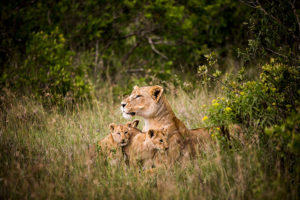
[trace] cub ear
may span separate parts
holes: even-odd
[[[157,102],[159,101],[161,97],[163,92],[163,88],[160,86],[155,85],[157,86],[153,86],[149,89],[151,90],[149,91],[152,98]]]
[[[112,133],[113,130],[114,131],[116,124],[115,123],[111,123],[110,125],[109,123],[109,127]]]
[[[152,129],[150,129],[147,133],[149,138],[150,138],[154,137],[155,133],[156,132]]]
[[[139,122],[139,120],[135,120],[131,122],[126,123],[128,124],[126,125],[131,128],[136,128],[138,126]]]

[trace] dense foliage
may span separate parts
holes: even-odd
[[[93,60],[83,67],[91,69],[92,78],[98,80],[105,80],[116,83],[127,83],[126,72],[128,77],[137,75],[136,83],[142,83],[153,81],[153,75],[162,80],[170,81],[171,71],[175,69],[188,73],[195,72],[199,63],[205,60],[203,56],[212,49],[216,49],[223,55],[228,55],[231,51],[227,46],[242,44],[245,32],[242,24],[247,18],[249,11],[246,6],[236,1],[223,1],[219,0],[207,2],[195,1],[104,1],[75,1],[66,0],[62,1],[10,1],[1,3],[1,63],[4,67],[4,74],[10,74],[10,69],[13,64],[15,73],[22,73],[23,63],[28,57],[27,45],[34,43],[36,33],[43,31],[46,34],[50,34],[58,28],[64,39],[65,49],[77,52],[76,56],[88,53]],[[4,75],[2,82],[10,83],[17,81],[14,77]],[[32,62],[30,68],[38,70],[39,65]],[[65,59],[63,52],[56,52],[58,57]],[[147,79],[142,79],[146,75],[150,75]],[[122,73],[123,79],[118,78]]]
[[[48,34],[41,31],[33,35],[32,40],[30,40],[26,46],[26,57],[23,65],[19,65],[18,70],[9,69],[3,74],[4,78],[8,77],[11,79],[10,87],[21,90],[25,88],[37,97],[41,97],[44,102],[52,104],[54,103],[61,104],[63,100],[73,100],[83,96],[89,92],[91,86],[84,79],[87,70],[85,66],[75,66],[72,57],[75,53],[65,48],[65,39],[58,29],[56,29],[49,34]]]
[[[90,68],[90,78],[97,80],[105,80],[123,85],[128,82],[128,77],[137,77],[137,83],[148,83],[153,81],[153,76],[157,76],[159,80],[174,81],[171,75],[175,72],[179,73],[192,74],[196,72],[199,65],[205,64],[206,60],[204,56],[214,50],[218,55],[220,65],[226,57],[239,55],[243,62],[254,62],[269,55],[275,56],[286,62],[297,64],[299,48],[299,31],[298,2],[286,1],[279,0],[270,2],[217,0],[211,1],[166,1],[162,0],[152,1],[72,1],[68,0],[58,1],[2,1],[0,26],[1,38],[1,56],[2,74],[1,83],[9,84],[18,80],[9,75],[13,65],[15,73],[22,73],[23,65],[28,56],[28,45],[34,43],[36,33],[42,32],[49,34],[58,28],[65,39],[64,44],[66,51],[76,51],[72,56],[88,55],[89,61],[84,63],[83,70],[87,73],[86,68]],[[40,66],[36,63],[31,63],[31,68],[37,71]],[[64,53],[60,51],[57,56],[63,59]],[[62,89],[62,96],[65,96],[65,89]],[[148,78],[144,79],[148,74]]]

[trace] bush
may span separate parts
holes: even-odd
[[[292,112],[290,116],[281,124],[279,125],[275,125],[267,128],[266,127],[264,132],[270,137],[273,144],[276,148],[282,158],[288,154],[294,154],[299,157],[300,153],[300,136],[299,132],[300,116],[300,110],[299,106],[296,112]]]
[[[238,123],[244,127],[247,134],[245,138],[239,138],[242,140],[246,138],[252,146],[253,142],[260,147],[262,153],[268,161],[268,167],[274,167],[275,163],[280,163],[281,172],[290,175],[294,181],[295,171],[299,170],[300,137],[299,132],[299,110],[300,106],[299,73],[298,68],[279,63],[276,63],[272,60],[270,64],[265,64],[261,69],[262,71],[257,81],[244,81],[242,72],[235,78],[228,76],[224,84],[228,87],[224,87],[224,97],[213,100],[211,105],[206,108],[206,116],[202,119],[207,125],[214,126],[223,126],[227,127],[231,124]],[[212,136],[216,135],[221,144],[229,144],[219,131],[214,130]],[[237,147],[241,145],[233,141],[229,147]]]
[[[244,81],[241,74],[234,79],[228,76],[224,83],[228,86],[223,88],[224,90],[225,97],[213,100],[212,105],[207,108],[207,113],[210,125],[227,125],[231,123],[241,123],[249,127],[249,125],[262,127],[269,126],[280,123],[284,119],[299,105],[299,98],[300,94],[299,85],[299,71],[294,67],[278,63],[269,63],[261,67],[262,71],[260,77],[257,81]]]
[[[87,68],[84,66],[74,66],[72,60],[75,53],[65,48],[65,39],[62,33],[57,28],[48,34],[42,31],[33,34],[32,39],[28,42],[26,50],[26,57],[24,63],[15,70],[11,71],[7,70],[2,79],[18,90],[30,90],[35,97],[42,97],[44,103],[58,104],[62,105],[66,100],[69,101],[83,97],[89,94],[91,87],[84,78],[87,72]]]

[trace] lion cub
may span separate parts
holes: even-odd
[[[135,130],[138,125],[139,121],[140,120],[135,120],[132,122],[128,122],[124,125],[116,125],[115,123],[111,123],[109,126],[110,130],[110,134],[106,136],[103,140],[99,141],[98,144],[101,148],[101,150],[105,152],[109,155],[111,156],[111,154],[115,152],[113,151],[121,150],[120,146],[121,147],[125,147],[129,142],[131,137],[133,137],[138,133],[140,132],[136,131]]]
[[[107,156],[107,158],[111,158],[112,164],[120,160],[124,157],[123,156],[122,148],[129,144],[130,139],[140,132],[136,127],[138,126],[139,120],[135,120],[131,122],[128,122],[124,125],[117,125],[114,123],[109,124],[110,133],[104,138],[91,147],[88,151],[89,157],[95,157],[96,155],[97,150],[100,150],[103,154]]]
[[[136,166],[141,165],[144,169],[148,169],[153,167],[153,159],[156,152],[164,152],[168,150],[168,145],[166,137],[166,135],[163,131],[150,129],[148,132],[144,133],[137,134],[136,136],[132,138],[131,142],[124,148],[125,152],[129,159],[129,162],[131,166]]]

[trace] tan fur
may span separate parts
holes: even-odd
[[[199,129],[195,129],[189,130],[189,136],[184,138],[183,140],[177,139],[177,141],[181,142],[184,144],[179,143],[177,149],[174,148],[172,154],[173,152],[173,156],[169,156],[167,154],[163,154],[157,153],[154,157],[154,163],[155,167],[158,167],[163,166],[168,167],[170,163],[174,163],[175,161],[185,162],[196,156],[199,152],[206,150],[207,148],[211,143],[212,142],[210,134],[210,129],[206,128],[197,128]],[[174,155],[175,155],[180,153],[180,157],[177,158],[177,160],[174,159]],[[170,139],[173,139],[177,136],[174,136]],[[174,152],[176,150],[180,151],[178,152]]]
[[[141,165],[144,169],[148,169],[153,167],[154,163],[153,162],[154,155],[158,152],[164,152],[168,149],[168,145],[166,136],[164,132],[160,130],[154,130],[150,129],[147,133],[140,133],[133,137],[131,141],[124,149],[125,154],[128,155],[130,165],[132,166],[136,166]]]
[[[211,142],[211,138],[210,134],[211,130],[208,128],[199,128],[195,129],[191,129],[190,131],[191,137],[190,137],[194,144],[195,143],[200,144],[202,146],[204,146],[210,143]]]
[[[113,158],[114,156],[114,154],[116,154],[118,150],[118,146],[116,142],[113,139],[111,133],[106,136],[106,137],[99,141],[95,144],[89,145],[86,154],[87,159],[93,160],[98,154],[99,149],[101,153],[101,155],[106,156],[106,158]]]
[[[114,140],[111,133],[108,135],[96,144],[98,145],[98,148],[100,148],[102,153],[103,153],[109,157],[113,157],[113,155],[117,153],[117,150],[119,154],[119,148],[118,148],[119,146],[118,145]]]
[[[171,107],[163,94],[163,88],[159,86],[148,86],[140,88],[136,86],[129,97],[128,97],[122,101],[122,107],[121,107],[124,117],[127,117],[131,115],[137,115],[145,118],[145,124],[143,130],[144,132],[149,130],[150,128],[156,130],[165,129],[168,139],[169,147],[168,156],[171,162],[173,162],[179,158],[181,150],[183,147],[183,139],[189,135],[189,130],[185,126],[175,115]]]
[[[95,157],[98,148],[100,148],[102,155],[107,157],[108,158],[115,164],[123,159],[123,152],[122,148],[129,144],[130,138],[141,132],[136,128],[139,122],[138,120],[134,120],[133,122],[128,122],[124,125],[117,125],[113,123],[112,122],[109,126],[110,130],[110,133],[104,138],[89,148],[88,153],[90,157]]]
[[[191,130],[187,129],[183,122],[180,121],[175,115],[170,105],[167,100],[163,94],[163,88],[160,86],[153,86],[139,87],[135,86],[130,96],[123,100],[121,104],[121,108],[124,117],[127,117],[135,115],[141,116],[145,119],[145,123],[143,131],[147,131],[151,128],[156,130],[163,129],[166,131],[169,145],[168,158],[164,157],[163,162],[168,159],[172,163],[176,161],[181,156],[190,157],[195,148],[193,145],[196,141],[204,141],[205,139],[210,137],[209,132],[204,129],[195,130]],[[201,133],[202,133],[198,135],[195,133]]]

